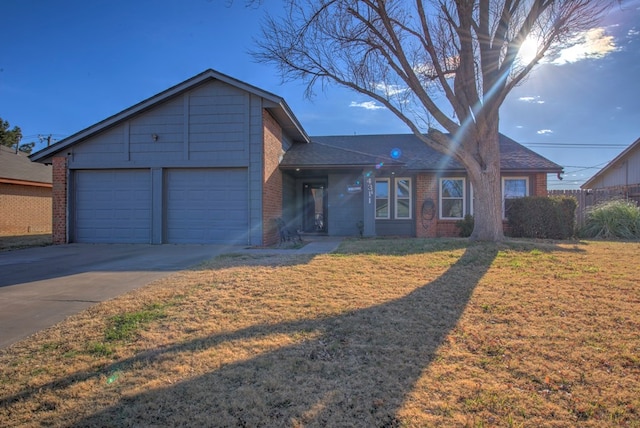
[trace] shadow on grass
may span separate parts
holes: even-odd
[[[493,245],[497,251],[508,251],[529,252],[534,250],[542,252],[566,252],[585,253],[585,242],[579,241],[538,240],[523,238],[507,238],[502,243],[492,244],[471,241],[467,238],[410,238],[406,239],[377,237],[377,238],[346,239],[341,244],[338,250],[334,254],[339,255],[362,254],[391,255],[400,256],[414,254],[420,254],[432,252],[466,249],[475,245]]]
[[[250,359],[230,364],[179,384],[123,397],[118,405],[99,411],[75,424],[79,426],[178,425],[236,426],[312,425],[329,426],[392,426],[397,423],[396,414],[422,372],[428,367],[441,343],[460,318],[475,287],[501,251],[584,251],[579,248],[561,248],[553,243],[540,244],[533,241],[521,241],[498,244],[476,244],[461,240],[416,240],[403,249],[384,248],[378,245],[385,240],[371,240],[372,247],[359,252],[343,247],[330,257],[343,257],[350,253],[409,254],[464,249],[464,253],[442,276],[399,299],[364,309],[351,311],[338,316],[269,325],[258,325],[226,334],[209,336],[141,353],[91,372],[80,372],[0,399],[0,407],[9,406],[44,391],[58,394],[74,384],[88,380],[108,377],[115,373],[123,373],[118,383],[134,386],[126,377],[133,368],[170,360],[182,353],[215,352],[219,345],[232,342],[249,349],[252,342],[269,339],[273,334],[303,337],[296,344],[258,355]],[[312,256],[285,257],[233,254],[220,257],[224,265],[287,265],[307,262]],[[394,245],[391,239],[385,245]]]
[[[117,370],[126,374],[127,367],[140,363],[151,364],[182,352],[214,350],[216,346],[225,342],[258,340],[275,334],[306,335],[306,340],[221,367],[204,375],[177,384],[121,398],[119,404],[105,409],[77,422],[75,426],[130,426],[138,424],[160,426],[289,426],[298,424],[316,426],[397,426],[399,422],[396,415],[424,369],[428,367],[445,337],[457,324],[475,287],[490,267],[498,251],[497,246],[471,246],[442,276],[399,299],[375,306],[342,314],[338,316],[271,325],[258,325],[231,333],[207,337],[140,355],[107,368],[102,374]],[[58,383],[50,387],[55,390],[59,387]]]

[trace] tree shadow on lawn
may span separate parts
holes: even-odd
[[[395,426],[399,424],[396,415],[421,374],[431,363],[438,348],[448,333],[456,326],[477,284],[488,270],[497,254],[499,248],[471,245],[459,259],[440,277],[397,300],[331,317],[271,325],[260,325],[227,334],[211,336],[141,355],[113,366],[111,370],[123,369],[122,381],[126,381],[126,368],[137,362],[152,364],[156,361],[171,359],[177,353],[207,350],[214,352],[217,345],[230,341],[255,340],[273,335],[306,335],[306,340],[227,365],[201,376],[171,386],[154,389],[135,395],[121,397],[118,404],[76,422],[74,426],[121,426],[138,425],[171,426],[181,425],[200,426]]]
[[[450,251],[469,248],[474,245],[490,245],[482,242],[475,243],[467,238],[409,238],[405,239],[382,237],[372,238],[350,238],[343,241],[334,255],[370,254],[398,256],[444,251]],[[495,246],[497,251],[529,252],[534,250],[547,253],[552,252],[563,252],[586,253],[583,247],[589,244],[583,241],[563,240],[539,240],[524,238],[507,238],[501,244],[490,244]]]

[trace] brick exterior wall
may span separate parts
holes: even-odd
[[[31,185],[0,183],[0,235],[42,234],[51,233],[52,227],[52,189],[50,185]]]
[[[416,181],[416,188],[417,192],[416,203],[416,236],[424,238],[449,237],[459,237],[459,231],[454,220],[439,220],[438,178],[434,175],[430,174],[418,174]],[[547,173],[540,173],[529,177],[533,187],[530,193],[535,196],[547,196]],[[423,216],[422,207],[426,199],[430,199],[434,202],[435,208],[435,212],[433,219]],[[504,221],[503,226],[507,233],[508,222]]]
[[[263,245],[267,246],[275,244],[279,242],[279,235],[277,226],[275,219],[282,217],[283,195],[283,181],[282,174],[279,168],[280,159],[283,153],[282,144],[282,129],[267,111],[263,110],[264,145],[263,156],[263,184],[262,193],[263,205],[262,210],[263,232]]]
[[[436,236],[438,217],[437,211],[438,207],[437,177],[434,175],[422,174],[418,174],[416,178],[416,211],[415,215],[416,221],[416,236],[420,238],[431,238]],[[429,212],[423,213],[423,204],[428,199],[433,202],[434,214],[432,219]]]
[[[52,240],[54,245],[67,243],[67,161],[66,157],[55,157],[53,160],[53,185],[52,194],[53,198],[52,205],[52,215],[53,235]]]
[[[439,220],[439,208],[438,189],[439,181],[437,176],[432,174],[418,174],[416,180],[416,189],[417,193],[416,200],[416,211],[415,215],[416,221],[416,236],[422,238],[455,237],[459,236],[459,230],[456,225],[457,220]],[[423,212],[423,203],[428,200],[433,202],[433,211],[430,212],[427,210]]]
[[[538,173],[533,178],[533,183],[532,196],[548,196],[547,185],[547,173]]]

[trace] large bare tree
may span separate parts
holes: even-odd
[[[277,64],[284,80],[303,80],[307,85],[307,95],[311,96],[317,84],[335,83],[366,95],[382,104],[403,121],[419,139],[432,148],[457,160],[465,167],[474,189],[474,207],[475,227],[471,239],[497,241],[504,239],[502,224],[499,138],[499,109],[510,91],[524,79],[542,58],[560,44],[592,26],[611,3],[607,0],[298,0],[285,0],[286,13],[280,18],[268,17],[264,23],[255,56],[258,60]],[[535,54],[527,58],[517,54],[525,40],[536,47]]]

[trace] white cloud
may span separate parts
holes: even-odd
[[[524,96],[526,97],[521,97],[520,96],[519,101],[521,101],[529,103],[543,104],[546,102],[542,100],[541,101],[540,96],[538,96],[532,97],[534,96]]]
[[[584,32],[566,44],[568,46],[560,50],[558,56],[551,62],[556,65],[563,65],[569,63],[574,63],[586,59],[595,59],[602,58],[612,52],[619,50],[615,43],[613,36],[606,35],[604,28],[595,28]]]
[[[542,129],[537,131],[537,134],[541,135],[545,135],[552,134],[553,132],[552,130],[548,129]]]
[[[632,38],[640,35],[640,30],[635,29],[637,28],[631,28],[633,29],[629,29],[627,33],[627,38]]]
[[[408,92],[410,88],[402,87],[398,85],[394,85],[383,83],[377,83],[374,88],[379,92],[383,94],[387,97],[392,97],[398,95],[402,95]]]
[[[367,110],[374,110],[383,109],[386,107],[377,104],[373,101],[360,102],[360,103],[353,101],[352,101],[349,106],[350,107],[354,107],[363,108]]]

